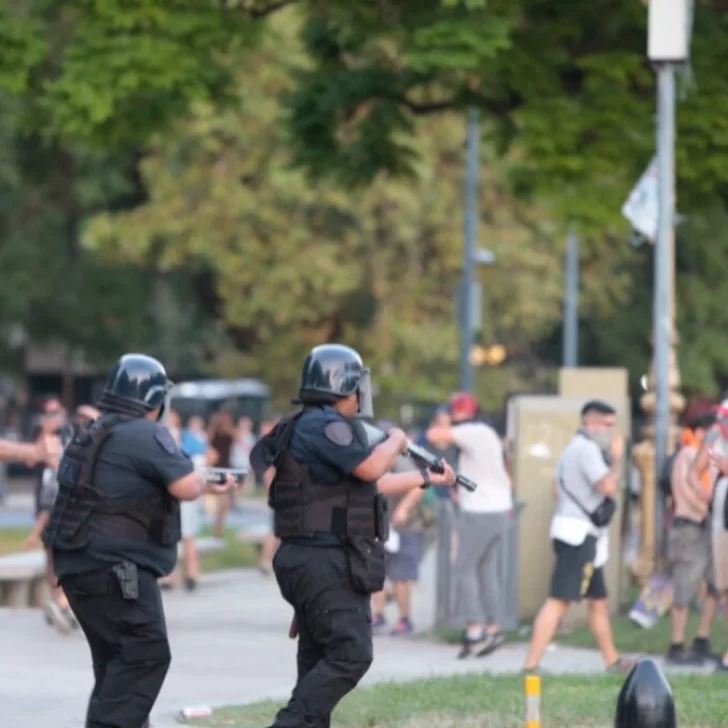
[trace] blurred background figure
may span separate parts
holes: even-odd
[[[504,643],[504,636],[501,630],[501,584],[498,570],[506,525],[513,506],[512,485],[506,467],[502,441],[494,429],[479,419],[480,409],[477,399],[470,393],[461,392],[453,395],[450,404],[451,425],[432,425],[427,432],[427,438],[441,449],[454,445],[459,449],[458,470],[478,484],[477,491],[471,492],[460,489],[458,496],[459,505],[457,559],[456,568],[459,592],[468,626],[463,637],[463,656],[472,652],[480,656],[487,656]]]
[[[58,493],[57,470],[62,455],[64,443],[62,437],[64,429],[68,424],[66,411],[59,399],[54,396],[45,400],[41,406],[36,441],[44,438],[48,451],[48,458],[34,467],[35,485],[35,523],[23,546],[24,550],[33,550],[40,547],[42,534],[48,522]],[[44,614],[47,623],[62,633],[67,633],[78,626],[62,589],[55,584],[51,561],[46,554],[46,571],[52,597],[45,603]]]
[[[372,600],[373,619],[372,623],[373,629],[382,630],[388,626],[384,613],[386,604],[391,598],[397,603],[398,619],[394,627],[390,632],[391,636],[409,636],[414,632],[414,626],[411,618],[412,604],[412,587],[419,579],[419,569],[423,553],[424,529],[421,506],[425,490],[418,489],[401,496],[388,497],[391,529],[397,531],[396,548],[389,549],[386,554],[386,575],[390,583],[391,593],[385,590],[373,595]],[[405,472],[410,469],[394,467],[391,472]]]
[[[209,447],[205,427],[204,420],[198,416],[191,416],[181,434],[181,446],[183,450],[193,461],[196,467],[204,467],[207,463],[207,455]]]
[[[192,500],[180,502],[182,541],[182,568],[176,570],[168,577],[161,582],[163,588],[169,589],[175,586],[180,573],[183,575],[185,590],[194,591],[197,587],[200,571],[200,565],[197,541],[201,528],[201,505],[199,500]],[[207,446],[199,432],[190,431],[189,426],[183,430],[180,415],[174,410],[170,410],[167,419],[167,426],[179,447],[191,458],[196,468],[204,468],[206,464],[205,457]],[[194,422],[191,427],[196,428],[201,427],[201,422]],[[185,443],[195,451],[191,452],[185,448]]]
[[[431,489],[435,497],[434,505],[436,510],[436,518],[441,519],[448,519],[452,522],[455,517],[455,503],[457,499],[457,494],[455,490],[447,486],[435,486]],[[458,463],[460,454],[457,445],[453,442],[443,445],[439,444],[428,437],[428,429],[418,438],[417,443],[436,456],[443,459],[457,471]],[[430,425],[434,433],[451,427],[452,421],[448,407],[444,406],[438,409],[432,419]]]
[[[438,549],[436,563],[436,579],[440,593],[448,595],[449,603],[453,604],[457,583],[452,569],[453,557],[457,550],[457,489],[446,486],[434,486],[426,492],[424,498],[432,497],[431,507],[434,511],[435,525],[433,540],[449,544]],[[443,459],[457,471],[460,452],[454,442],[443,446],[431,440],[426,430],[418,439],[417,443],[433,454]],[[435,412],[429,426],[433,428],[449,428],[452,423],[449,407],[445,404]],[[428,535],[426,530],[426,539],[425,548],[427,548]]]
[[[208,436],[210,447],[208,455],[208,465],[223,468],[231,468],[231,457],[237,435],[237,431],[230,411],[222,410],[213,415],[210,421]],[[232,501],[232,496],[216,497],[216,509],[213,533],[216,537],[222,537],[224,533],[226,520]]]
[[[236,435],[231,454],[231,467],[236,468],[245,469],[249,471],[244,484],[246,491],[254,490],[255,485],[255,475],[252,471],[250,464],[250,453],[257,440],[253,430],[253,422],[251,418],[247,416],[242,416],[238,421]]]
[[[715,424],[716,416],[711,413],[695,417],[682,432],[680,447],[672,461],[670,472],[670,493],[674,511],[667,536],[667,559],[673,581],[673,602],[671,610],[672,638],[666,661],[677,664],[702,664],[704,660],[718,660],[711,650],[709,639],[713,622],[718,609],[718,593],[715,586],[709,514],[713,485],[710,472],[707,467],[698,480],[689,478],[690,471],[705,438]],[[686,630],[689,608],[704,583],[706,592],[701,604],[701,617],[693,644],[687,649],[685,645]]]
[[[80,405],[75,409],[73,420],[73,424],[77,427],[86,427],[100,416],[100,412],[95,407],[88,405]]]
[[[61,443],[60,436],[61,429],[67,425],[67,412],[58,397],[50,397],[42,402],[38,416],[33,439],[37,442],[44,438],[58,448],[58,461],[60,458]],[[28,464],[32,469],[33,476],[35,483],[34,491],[35,497],[35,516],[37,520],[41,514],[41,493],[45,483],[48,479],[53,477],[53,471],[59,462],[47,463]],[[40,537],[42,527],[38,533],[34,548],[40,544]],[[36,528],[30,535],[36,534]]]

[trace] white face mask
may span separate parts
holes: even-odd
[[[595,441],[599,445],[602,450],[610,450],[614,434],[613,429],[608,429],[594,432],[590,434],[591,439]]]

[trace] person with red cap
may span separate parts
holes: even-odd
[[[501,631],[501,586],[498,572],[507,520],[513,507],[511,479],[506,470],[502,442],[493,428],[478,419],[480,408],[477,400],[471,393],[462,392],[454,394],[450,401],[451,425],[432,425],[427,432],[427,439],[440,447],[454,445],[460,450],[458,471],[479,486],[473,493],[460,488],[458,494],[459,511],[457,533],[458,544],[456,566],[457,579],[463,611],[468,625],[463,638],[462,657],[472,654],[485,657],[504,643],[504,637]]]

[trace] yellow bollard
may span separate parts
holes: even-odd
[[[526,728],[541,728],[540,710],[541,696],[541,678],[537,675],[526,675],[525,680],[526,710]]]

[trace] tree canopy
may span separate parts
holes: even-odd
[[[480,245],[494,249],[498,263],[477,273],[485,287],[483,343],[500,343],[509,351],[505,366],[480,371],[478,384],[495,402],[507,389],[545,386],[559,358],[565,232],[572,227],[582,237],[582,354],[585,364],[626,364],[637,380],[647,367],[651,321],[651,247],[631,248],[619,208],[654,152],[655,82],[646,57],[646,7],[636,0],[386,0],[377,3],[361,0],[75,0],[22,0],[0,4],[0,253],[6,282],[0,297],[0,324],[22,323],[34,338],[60,337],[100,361],[127,347],[145,348],[172,363],[231,375],[260,374],[282,392],[292,389],[301,355],[314,343],[338,338],[361,348],[375,367],[386,398],[400,392],[437,399],[455,386],[457,373],[456,293],[461,263],[465,108],[481,109]],[[678,119],[678,202],[688,219],[678,235],[678,294],[684,382],[692,389],[713,392],[723,383],[728,352],[718,332],[728,303],[717,284],[728,271],[723,252],[728,171],[728,96],[721,61],[728,48],[728,14],[718,0],[696,2],[692,73],[684,75]]]
[[[284,128],[278,123],[279,99],[294,89],[299,71],[308,64],[304,45],[297,42],[298,20],[291,15],[275,25],[248,59],[256,74],[240,72],[238,102],[220,109],[201,102],[172,130],[159,139],[140,167],[150,199],[132,210],[97,216],[87,229],[86,243],[111,258],[144,265],[153,252],[163,270],[200,268],[213,273],[224,321],[231,327],[241,353],[217,362],[229,373],[242,370],[264,376],[280,389],[292,390],[298,371],[288,363],[299,360],[317,343],[341,338],[360,348],[377,369],[378,381],[387,395],[406,388],[416,396],[442,397],[457,384],[456,292],[461,268],[463,119],[451,113],[418,122],[415,175],[407,180],[382,170],[368,186],[352,192],[325,178],[314,184],[292,162]],[[558,223],[547,209],[510,199],[503,180],[508,167],[489,144],[483,151],[487,170],[481,183],[482,237],[497,252],[498,265],[482,274],[488,296],[484,341],[505,344],[517,366],[503,384],[513,386],[535,373],[533,343],[548,332],[560,317],[562,244],[553,242]],[[625,292],[623,279],[614,275],[605,287],[588,286],[587,304],[607,312]],[[611,263],[586,275],[588,281],[616,269]],[[615,250],[616,264],[625,257]]]

